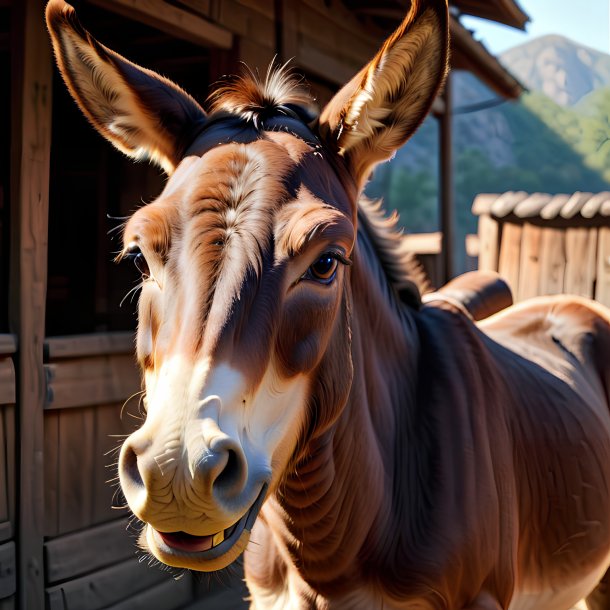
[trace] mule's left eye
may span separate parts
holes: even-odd
[[[150,272],[148,264],[144,256],[139,247],[136,243],[130,243],[126,251],[125,257],[133,261],[135,266],[144,278],[150,277]]]
[[[338,266],[338,262],[336,254],[329,252],[320,256],[308,269],[302,278],[313,280],[323,284],[329,284],[334,280]]]

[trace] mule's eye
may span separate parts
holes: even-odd
[[[323,284],[329,284],[334,280],[338,265],[337,255],[331,252],[328,252],[321,255],[308,269],[303,278],[316,281]]]
[[[132,260],[135,266],[144,278],[150,277],[150,272],[148,264],[144,256],[139,247],[136,243],[132,242],[126,249],[125,258]]]

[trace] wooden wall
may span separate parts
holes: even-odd
[[[479,217],[479,269],[498,271],[508,282],[512,289],[515,301],[520,301],[535,296],[568,293],[595,299],[610,307],[610,228],[606,217],[586,219],[575,218],[570,220],[559,219],[546,221],[540,218],[522,219],[512,215],[501,219],[482,213]]]

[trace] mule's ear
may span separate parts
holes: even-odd
[[[320,133],[326,141],[347,159],[359,188],[363,186],[375,164],[390,157],[414,132],[424,119],[443,83],[447,72],[449,40],[447,0],[411,0],[411,9],[399,28],[388,38],[373,60],[339,91],[322,112],[320,120]]]
[[[47,4],[46,18],[59,68],[69,90],[82,111],[97,130],[121,151],[136,159],[150,159],[162,166],[167,173],[171,173],[179,162],[197,129],[205,122],[205,113],[195,100],[170,81],[149,70],[137,66],[98,42],[82,27],[73,8],[62,0],[52,0]]]

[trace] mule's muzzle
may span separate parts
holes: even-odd
[[[225,568],[233,562],[245,549],[249,540],[250,533],[266,497],[268,485],[264,484],[261,489],[256,500],[240,520],[230,527],[213,535],[207,536],[194,536],[182,531],[178,532],[161,532],[148,525],[146,531],[146,543],[148,547],[158,559],[171,566],[209,572]]]

